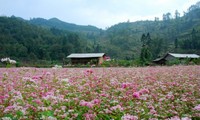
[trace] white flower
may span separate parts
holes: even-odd
[[[69,82],[69,79],[67,78],[63,78],[65,79],[61,79],[61,81],[65,82]]]
[[[16,64],[16,61],[14,60],[10,60],[9,63],[12,64]]]
[[[2,57],[1,62],[6,62],[12,64],[16,64],[16,61],[11,59],[7,57],[5,58],[3,58]]]
[[[50,116],[46,119],[49,120],[57,120],[57,118]]]
[[[62,66],[60,65],[54,65],[56,66],[52,67],[53,69],[62,68]]]
[[[2,57],[1,62],[6,62],[10,61],[10,58],[3,58]]]
[[[3,117],[2,120],[13,120],[9,117]]]

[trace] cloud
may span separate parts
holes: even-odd
[[[65,0],[9,0],[0,0],[0,15],[4,14],[9,16],[13,15],[21,17],[27,19],[35,17],[42,17],[48,19],[54,17],[56,17],[64,21],[77,24],[86,25],[94,25],[103,28],[122,22],[129,20],[131,21],[151,19],[152,21],[156,16],[161,18],[163,13],[171,12],[172,16],[177,9],[180,13],[187,10],[190,5],[194,4],[199,0],[122,0]]]

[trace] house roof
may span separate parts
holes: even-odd
[[[70,54],[70,55],[66,57],[69,58],[97,58],[102,57],[106,54],[104,53],[72,53],[74,54]]]
[[[158,62],[164,60],[166,60],[167,56],[170,55],[176,58],[200,58],[200,56],[196,54],[185,54],[171,53],[167,53],[164,57],[158,58],[152,61],[154,62]]]
[[[177,58],[199,58],[200,56],[196,54],[183,54],[171,53],[167,53],[170,55]]]
[[[158,58],[152,61],[155,62],[159,61],[164,60],[163,57],[162,58]]]

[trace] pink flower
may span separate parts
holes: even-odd
[[[172,117],[168,120],[182,120],[177,116],[173,116],[175,117]]]
[[[61,106],[61,108],[64,112],[66,110],[66,106]]]
[[[80,106],[86,106],[90,108],[91,108],[95,105],[91,102],[87,102],[83,100],[80,101]]]
[[[101,94],[99,95],[103,97],[107,97],[109,96],[105,93],[101,93],[103,94]]]
[[[180,118],[177,116],[173,116],[175,117],[172,117],[168,120],[192,120],[192,119],[188,117]]]
[[[149,92],[149,90],[147,89],[141,89],[139,92],[142,94],[148,94]]]
[[[94,120],[96,116],[96,115],[88,113],[85,113],[84,116],[85,116],[85,120]]]
[[[140,97],[140,93],[138,92],[134,92],[133,95],[133,97],[139,99]]]
[[[154,106],[150,105],[147,107],[150,109],[154,109]]]
[[[37,80],[42,79],[42,76],[33,76],[32,79]]]
[[[99,99],[95,99],[91,102],[94,104],[100,104],[101,101]]]
[[[157,112],[153,109],[151,109],[150,112],[150,114],[156,114]]]
[[[122,82],[121,87],[125,89],[126,88],[130,86],[132,84],[128,83],[123,83]]]
[[[40,99],[36,99],[32,101],[36,103],[39,105],[43,104],[42,103]]]
[[[11,111],[16,107],[13,106],[9,106],[5,108],[4,113]]]
[[[181,120],[192,120],[192,119],[188,117],[183,117],[185,118],[181,118]]]
[[[137,120],[139,118],[137,117],[132,115],[126,114],[124,116],[123,115],[121,119],[124,120]]]
[[[89,69],[85,71],[84,70],[84,75],[87,76],[88,76],[93,73],[93,70]]]
[[[44,75],[48,75],[47,76],[52,74],[49,72],[44,72]]]
[[[37,94],[34,92],[29,95],[34,98],[37,97]]]
[[[116,105],[116,106],[111,107],[111,110],[115,111],[115,110],[119,109],[118,110],[122,111],[123,109],[120,105]]]
[[[5,97],[0,95],[0,103],[2,104]]]
[[[200,111],[200,104],[196,106],[195,105],[194,110]]]

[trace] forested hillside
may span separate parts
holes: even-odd
[[[192,5],[184,15],[180,17],[180,14],[177,10],[173,13],[167,13],[163,14],[163,20],[159,20],[158,18],[155,18],[155,21],[146,21],[128,22],[120,23],[111,27],[107,30],[105,35],[101,37],[99,41],[102,49],[103,50],[110,55],[116,58],[129,59],[139,58],[142,47],[142,37],[148,36],[150,40],[148,44],[148,47],[152,55],[151,60],[168,52],[191,53],[195,53],[200,54],[200,1],[196,5]]]
[[[73,33],[68,31],[60,30],[55,28],[47,29],[37,26],[29,24],[28,22],[15,17],[0,17],[0,58],[6,57],[10,57],[15,59],[16,60],[26,62],[30,62],[40,60],[48,60],[46,61],[58,60],[62,61],[62,59],[68,55],[73,52],[90,52],[89,45],[88,41],[82,37],[81,39],[78,34],[79,33]]]
[[[81,26],[60,21],[56,18],[54,18],[47,20],[40,18],[36,18],[29,20],[25,20],[21,18],[14,17],[0,17],[0,58],[6,57],[10,57],[19,61],[27,62],[31,62],[39,60],[54,61],[60,61],[64,58],[71,53],[96,52],[101,52],[105,53],[113,58],[117,59],[121,59],[132,60],[140,58],[142,50],[148,50],[150,56],[150,60],[154,59],[167,53],[168,52],[191,53],[195,53],[200,54],[200,2],[196,3],[198,4],[193,5],[186,11],[182,17],[178,11],[176,11],[173,13],[167,13],[163,14],[162,21],[157,18],[153,21],[148,21],[126,22],[117,24],[112,26],[106,30],[102,30],[97,28],[93,26]]]

